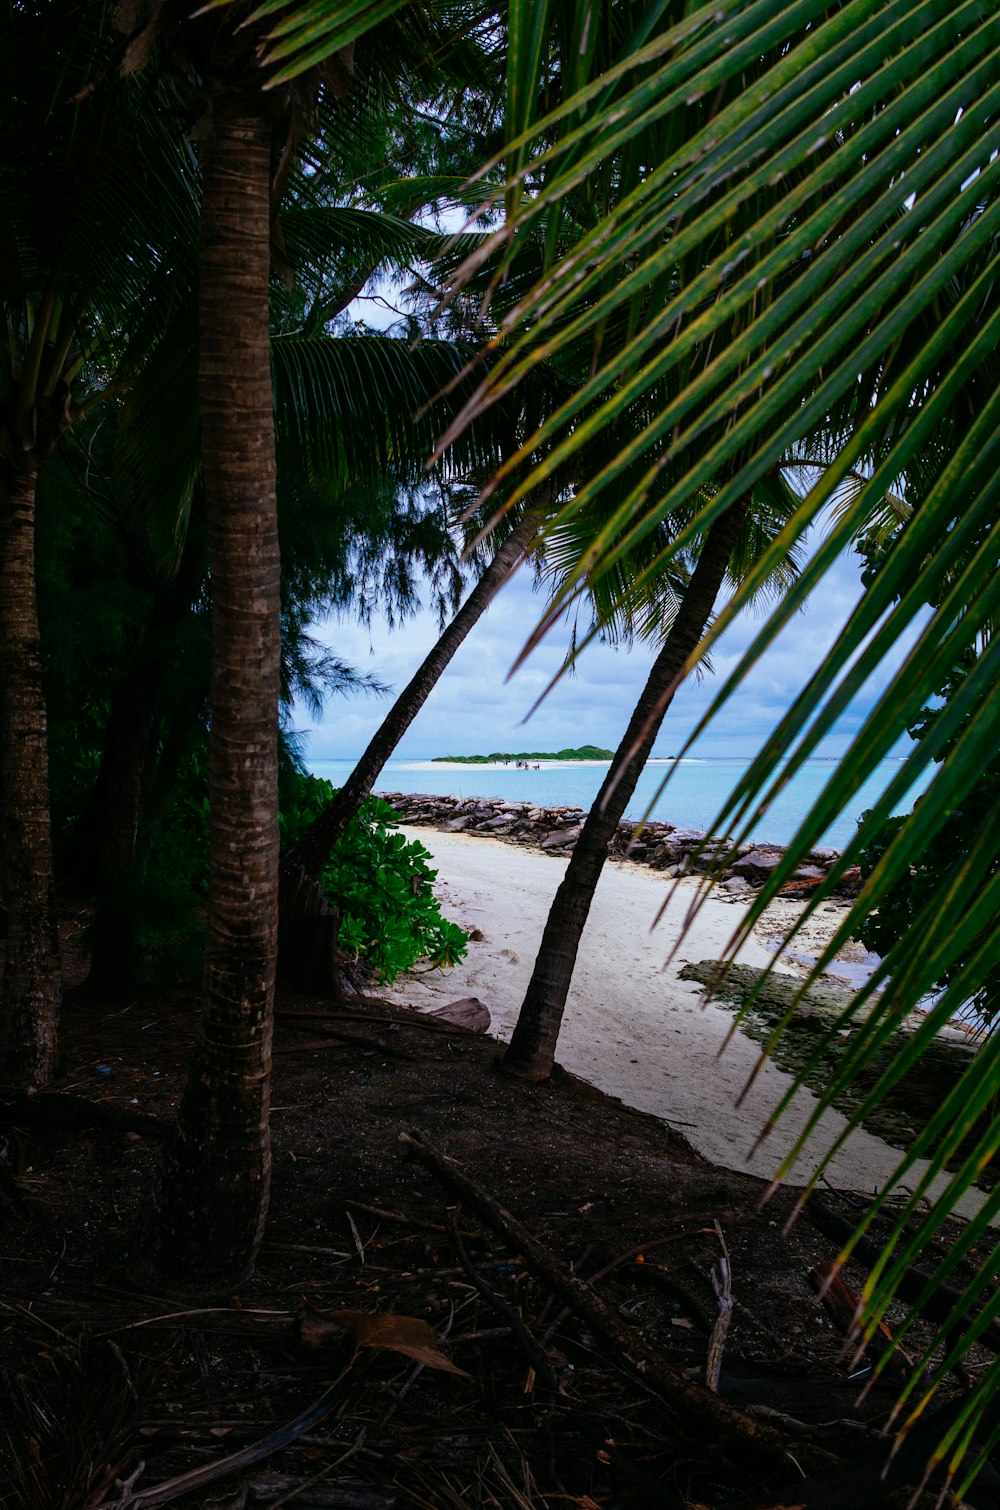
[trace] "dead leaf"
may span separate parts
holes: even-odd
[[[351,1333],[357,1348],[382,1348],[402,1354],[425,1366],[466,1378],[471,1376],[451,1362],[443,1350],[441,1340],[433,1328],[423,1319],[389,1313],[379,1313],[345,1310],[320,1313],[304,1307],[299,1313],[298,1326],[300,1340],[307,1346],[315,1347],[342,1340],[345,1330]]]

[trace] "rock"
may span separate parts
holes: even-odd
[[[842,874],[835,889],[838,895],[849,897],[857,896],[861,889],[862,879],[859,867],[851,867]]]
[[[745,878],[737,876],[733,876],[720,882],[720,889],[729,893],[744,893],[752,889],[749,882]]]
[[[474,1033],[485,1033],[490,1028],[491,1018],[489,1010],[478,998],[468,997],[424,1012],[420,1015],[434,1018]]]
[[[812,862],[827,867],[835,861],[839,856],[839,851],[830,847],[817,847],[810,852],[809,859]]]
[[[466,815],[448,820],[442,826],[444,832],[459,832],[465,829],[473,820],[471,815]]]
[[[805,865],[796,870],[793,874],[792,879],[796,881],[817,880],[821,879],[825,876],[826,872],[823,868],[813,865]]]
[[[577,824],[572,827],[559,829],[548,834],[542,841],[541,848],[550,849],[564,847],[574,844],[582,831],[582,825]]]
[[[757,968],[738,964],[727,964],[718,960],[704,960],[686,965],[678,972],[681,979],[700,983],[710,988],[717,982],[715,993],[720,999],[741,1001],[752,992],[756,992],[755,1003],[758,1010],[766,1008],[783,1014],[794,1001],[798,1001],[796,1012],[798,1022],[810,1018],[831,1024],[854,999],[856,991],[831,983],[816,983],[803,993],[801,979],[778,971],[766,972]],[[861,1024],[871,1009],[870,1003],[851,1026],[852,1030]]]
[[[756,849],[749,854],[736,861],[731,868],[735,875],[744,876],[755,883],[767,879],[770,874],[781,862],[783,856],[781,851],[771,851]]]
[[[515,821],[514,815],[503,814],[503,815],[491,818],[479,826],[483,829],[492,830],[508,827]]]

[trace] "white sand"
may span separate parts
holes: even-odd
[[[668,891],[665,879],[637,865],[609,862],[605,867],[583,939],[556,1056],[567,1069],[627,1103],[664,1119],[715,1164],[771,1178],[816,1101],[806,1090],[751,1161],[747,1157],[760,1128],[790,1082],[790,1076],[768,1063],[740,1108],[734,1103],[759,1055],[758,1045],[738,1031],[721,1057],[717,1054],[734,1019],[726,1008],[702,1005],[699,986],[677,979],[682,964],[720,956],[740,916],[740,906],[709,898],[669,968],[663,964],[679,933],[690,890],[677,894],[653,934],[649,928]],[[509,1039],[530,974],[549,906],[567,860],[481,837],[403,828],[431,851],[440,874],[436,887],[446,915],[485,936],[471,944],[464,964],[408,980],[393,993],[397,1000],[425,1007],[475,995],[490,1009],[493,1033]],[[889,1183],[901,1153],[873,1135],[857,1130],[837,1154],[826,1173],[832,1185],[871,1193]],[[842,1116],[827,1112],[813,1146],[817,1156],[845,1126]],[[763,967],[771,956],[755,937],[737,955],[746,964]],[[804,1183],[819,1159],[815,1156],[796,1163],[791,1183]],[[974,1196],[959,1209],[970,1213],[978,1203]]]

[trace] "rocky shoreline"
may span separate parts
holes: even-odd
[[[497,798],[439,796],[419,793],[381,792],[377,794],[392,805],[406,824],[493,838],[554,855],[564,854],[576,845],[587,811],[577,806],[542,807],[530,803]],[[707,840],[706,831],[651,821],[643,825],[627,819],[620,824],[609,848],[609,856],[654,868],[670,878],[707,871],[723,852],[728,856],[719,879],[718,894],[738,899],[762,886],[783,858],[784,849],[779,845],[746,843],[733,850],[721,840]],[[823,880],[839,853],[835,848],[816,847],[782,890],[786,894],[806,894]],[[839,895],[854,894],[859,878],[857,870],[847,871],[837,889]]]

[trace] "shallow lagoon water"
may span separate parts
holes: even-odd
[[[518,769],[513,766],[442,764],[425,760],[394,759],[386,764],[375,790],[523,800],[539,806],[592,806],[608,768],[605,762],[545,762],[540,769]],[[697,760],[649,762],[626,813],[631,818],[649,817],[678,826],[712,830],[725,797],[750,764],[746,757],[720,757]],[[833,759],[810,760],[788,781],[763,819],[753,828],[752,837],[758,842],[787,843],[835,767]],[[818,842],[842,849],[854,833],[858,816],[875,802],[901,767],[897,759],[883,760],[870,778],[856,793],[847,812],[830,825]],[[314,761],[308,762],[311,772],[339,786],[353,770],[353,760]],[[898,810],[908,811],[917,791],[908,793]],[[668,772],[671,780],[661,795],[656,795]]]

